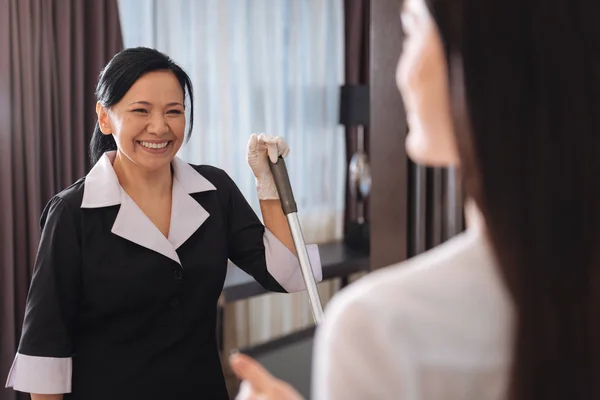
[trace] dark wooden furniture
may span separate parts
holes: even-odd
[[[407,242],[408,222],[408,189],[409,185],[408,160],[405,149],[405,139],[407,131],[407,124],[402,100],[395,81],[396,66],[402,49],[403,36],[400,21],[400,2],[396,0],[370,0],[370,61],[369,65],[370,105],[370,161],[372,180],[370,199],[370,215],[371,269],[378,269],[405,260],[408,254]]]
[[[350,276],[357,273],[369,271],[369,255],[349,249],[341,242],[333,242],[319,245],[319,250],[323,274],[323,281],[332,279],[341,278],[341,288],[347,285]],[[247,299],[256,296],[267,293],[267,291],[250,276],[234,265],[229,264],[223,291],[223,300],[225,304]],[[219,347],[223,350],[223,314],[224,308],[222,303],[219,308],[217,327],[217,335],[219,342]]]
[[[349,276],[355,273],[369,270],[369,256],[349,249],[341,242],[333,242],[319,245],[319,250],[323,273],[323,280],[326,280],[338,278],[342,278],[342,287],[346,284]],[[223,292],[225,302],[231,302],[245,299],[266,293],[266,291],[249,275],[232,264],[229,265]]]

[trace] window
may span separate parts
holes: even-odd
[[[253,177],[246,161],[246,143],[251,132],[263,132],[284,137],[292,150],[286,161],[299,210],[299,216],[307,242],[322,242],[342,238],[345,167],[345,150],[343,129],[338,123],[339,86],[343,83],[343,7],[340,0],[119,0],[120,16],[125,47],[146,46],[155,48],[169,55],[187,71],[193,82],[195,94],[195,121],[192,139],[180,152],[182,159],[197,164],[209,164],[226,170],[260,216]]]

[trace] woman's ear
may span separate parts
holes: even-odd
[[[107,135],[112,134],[113,130],[110,123],[110,119],[108,114],[108,110],[98,101],[96,105],[96,111],[100,130],[103,134]]]

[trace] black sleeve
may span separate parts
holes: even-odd
[[[35,264],[33,276],[28,295],[22,334],[19,347],[19,353],[32,356],[47,357],[70,357],[75,352],[72,335],[79,302],[81,270],[81,249],[80,236],[74,212],[66,201],[58,197],[54,197],[43,211],[41,221],[42,233]]]
[[[249,274],[264,288],[269,291],[282,292],[287,292],[268,271],[263,237],[265,232],[265,228],[237,186],[229,176],[223,172],[226,176],[229,188],[228,204],[227,208],[228,258],[237,266]]]

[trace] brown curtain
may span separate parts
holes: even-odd
[[[89,167],[87,148],[95,119],[95,84],[102,66],[117,52],[123,48],[116,0],[0,0],[0,211],[0,373],[0,399],[29,398],[3,388],[19,339],[26,297],[39,236],[39,217],[44,204],[55,194],[85,174]]]

